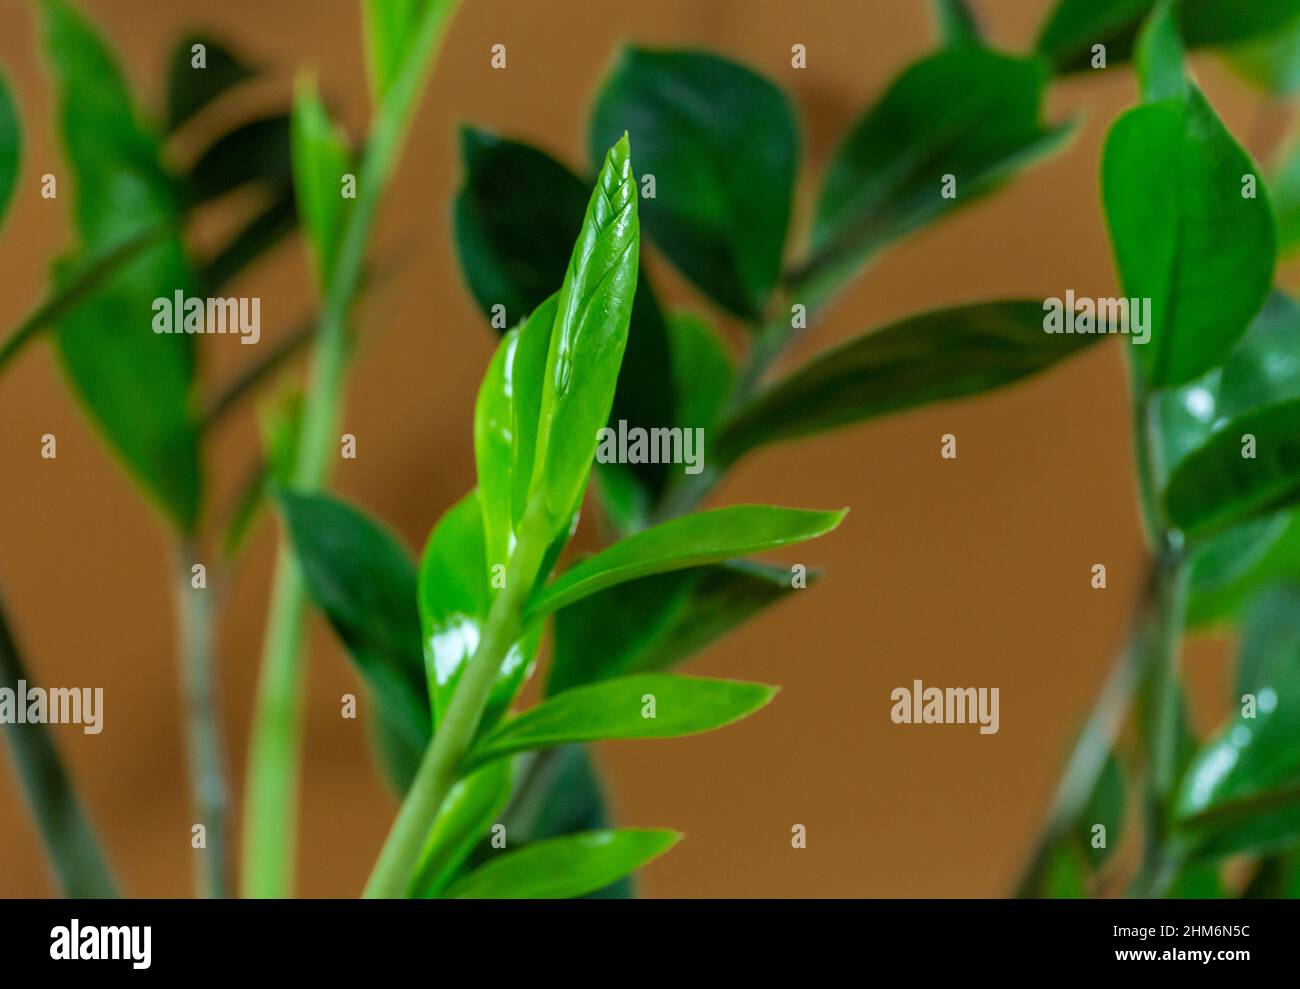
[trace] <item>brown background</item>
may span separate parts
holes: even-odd
[[[828,579],[695,660],[694,671],[767,680],[785,688],[768,710],[726,731],[687,740],[609,745],[598,751],[621,823],[679,827],[688,839],[644,873],[644,892],[657,896],[993,896],[1008,890],[1041,818],[1071,738],[1120,643],[1143,554],[1132,490],[1122,354],[1111,343],[1045,376],[996,396],[901,416],[753,456],[720,489],[715,501],[853,508],[840,531],[785,558],[825,566]],[[336,489],[391,522],[412,547],[472,482],[471,405],[492,341],[458,274],[450,240],[449,203],[459,179],[453,127],[468,120],[535,142],[575,165],[581,162],[587,102],[619,43],[708,47],[748,63],[790,90],[803,118],[805,153],[790,249],[800,250],[819,173],[838,136],[899,70],[936,43],[922,0],[607,3],[470,0],[458,15],[422,106],[384,213],[379,246],[414,252],[403,273],[369,298],[343,429],[359,436],[359,459],[337,465]],[[0,575],[28,660],[42,684],[104,686],[106,730],[97,738],[63,726],[56,734],[130,895],[189,895],[192,866],[169,591],[173,564],[167,531],[96,439],[63,383],[48,345],[29,350],[0,384]],[[1079,132],[1067,150],[987,201],[898,245],[842,296],[796,359],[911,310],[983,299],[1117,293],[1098,197],[1097,162],[1106,124],[1134,98],[1132,74],[1121,68],[1053,88],[1049,117],[1078,116]],[[270,77],[240,101],[236,116],[286,103],[296,71],[315,71],[354,135],[363,133],[368,112],[358,12],[351,0],[106,1],[89,4],[149,107],[161,104],[164,55],[183,30],[205,25],[271,67]],[[298,893],[311,896],[356,895],[396,807],[374,770],[363,725],[339,718],[339,696],[358,684],[327,629],[312,623]],[[39,198],[41,173],[67,174],[52,136],[52,93],[38,53],[32,5],[0,0],[0,59],[18,94],[26,144],[19,188],[0,242],[0,327],[11,327],[41,298],[49,262],[69,245],[67,178],[55,203]],[[218,645],[230,764],[240,783],[275,537],[264,517],[250,552],[228,578]],[[930,684],[1001,687],[1001,733],[984,737],[973,727],[891,725],[889,691],[918,677]],[[0,760],[0,896],[53,893],[9,760]],[[295,239],[231,290],[263,298],[263,340],[274,339],[312,305],[305,256]],[[1277,140],[1278,115],[1210,58],[1194,65],[1229,125],[1259,153]],[[258,447],[249,408],[222,429],[207,459],[223,506]],[[1043,0],[985,0],[975,3],[999,46],[1025,50],[1049,5]],[[1190,650],[1198,724],[1218,719],[1224,640]],[[209,388],[249,356],[229,338],[202,340]],[[656,257],[653,276],[671,303],[710,309]],[[1092,563],[1109,564],[1109,590],[1089,590]],[[489,46],[508,44],[509,70],[489,70]],[[957,434],[959,460],[939,459],[939,436]],[[58,461],[40,460],[39,437],[58,434]],[[790,69],[792,43],[808,45],[808,70]],[[807,825],[808,849],[790,848],[791,824]]]

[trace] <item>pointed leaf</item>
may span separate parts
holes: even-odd
[[[411,896],[415,898],[438,897],[456,875],[478,843],[486,839],[492,826],[497,823],[511,793],[513,770],[510,760],[495,760],[458,781],[451,789],[441,807],[431,830],[421,863],[411,886]]]
[[[1137,43],[1136,62],[1144,101],[1152,102],[1171,97],[1185,97],[1187,90],[1185,62],[1186,55],[1180,33],[1173,0],[1159,0],[1139,35]]]
[[[1103,193],[1113,244],[1126,295],[1150,302],[1152,323],[1149,343],[1135,344],[1134,356],[1152,388],[1189,382],[1223,360],[1263,305],[1272,283],[1276,249],[1275,228],[1266,190],[1249,157],[1228,133],[1200,92],[1189,84],[1188,94],[1131,109],[1115,123],[1107,139],[1103,163]],[[1246,177],[1253,176],[1258,187],[1256,199],[1244,196]]]
[[[644,200],[643,210],[647,233],[680,271],[718,304],[738,316],[751,320],[760,318],[779,276],[799,153],[799,139],[793,111],[784,93],[765,79],[739,64],[703,52],[663,51],[629,48],[622,53],[596,98],[588,135],[593,164],[626,129],[636,150],[641,181],[654,177],[655,195]]]
[[[352,154],[346,134],[332,122],[313,85],[300,81],[296,91],[291,124],[291,148],[295,192],[304,232],[308,238],[318,279],[322,285],[328,284],[341,242],[344,226],[355,200],[343,198],[343,176],[352,170]]]
[[[547,688],[550,696],[572,687],[630,673],[664,670],[682,661],[759,612],[793,592],[790,569],[743,562],[733,562],[650,576],[611,587],[572,604],[556,613],[554,653]]]
[[[681,838],[676,832],[665,830],[620,829],[583,833],[536,843],[491,860],[453,885],[445,895],[455,898],[520,898],[524,899],[577,897],[601,888],[637,870],[672,847]]]
[[[254,76],[257,72],[228,47],[206,34],[193,34],[182,37],[173,50],[168,73],[166,127],[168,132],[174,132],[208,105],[226,93]],[[194,67],[194,45],[204,45],[204,67]]]
[[[1047,73],[1039,62],[1000,55],[977,46],[948,49],[910,65],[891,85],[882,98],[850,130],[830,160],[814,217],[811,260],[792,275],[794,298],[814,309],[881,248],[950,212],[976,201],[1033,159],[1061,144],[1068,127],[1047,128],[1039,121]],[[945,195],[945,175],[956,181],[955,196]]]
[[[373,102],[377,106],[381,104],[409,59],[425,18],[431,15],[443,22],[436,30],[445,31],[445,24],[455,10],[457,0],[362,0],[363,23],[366,39],[367,68]]]
[[[981,40],[979,26],[970,8],[968,0],[932,0],[934,15],[939,27],[939,34],[946,45],[953,47],[971,44],[979,44]]]
[[[572,566],[534,595],[525,611],[525,624],[606,588],[641,577],[719,562],[798,543],[826,534],[837,527],[847,511],[814,511],[752,505],[715,509],[677,518],[633,535]]]
[[[557,694],[503,724],[485,737],[468,759],[471,767],[515,752],[553,747],[574,742],[672,738],[709,731],[737,722],[768,704],[778,689],[763,684],[645,672],[573,688]]]
[[[817,357],[737,410],[718,441],[716,460],[729,463],[762,444],[811,435],[867,419],[933,403],[974,396],[1009,384],[1045,369],[1104,338],[1101,334],[1045,333],[1044,305],[1038,302],[1012,301],[981,304],[921,314],[868,333]]]
[[[290,185],[293,179],[293,165],[291,151],[291,119],[288,114],[278,113],[248,121],[221,135],[202,152],[190,171],[191,205],[206,203],[248,183],[257,182],[268,188],[277,190]],[[336,180],[333,192],[338,197],[339,189]]]

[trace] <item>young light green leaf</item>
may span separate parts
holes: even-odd
[[[572,688],[557,694],[501,725],[484,738],[468,759],[470,767],[516,752],[553,747],[574,742],[672,738],[713,730],[741,720],[769,703],[778,689],[763,684],[658,673],[641,673]]]
[[[193,34],[182,37],[173,50],[169,63],[165,123],[168,133],[174,132],[211,103],[257,74],[257,70],[247,64],[230,48],[207,34]],[[194,65],[198,55],[194,46],[202,46],[203,65]]]
[[[1153,102],[1172,97],[1185,97],[1187,90],[1185,52],[1180,34],[1173,0],[1159,0],[1142,29],[1137,40],[1136,62],[1143,98],[1146,102]]]
[[[159,318],[158,299],[170,304],[175,293],[192,296],[196,282],[178,235],[169,231],[106,278],[56,325],[60,360],[79,396],[108,440],[166,515],[184,532],[197,525],[200,496],[200,470],[191,392],[194,376],[193,337],[183,332],[159,333],[152,328]],[[72,172],[74,193],[73,214],[84,257],[101,255],[147,231],[172,228],[181,213],[177,185],[161,164],[161,151],[155,138],[139,122],[120,70],[100,36],[62,0],[46,0],[42,5],[46,43],[58,95],[60,131]],[[78,265],[67,260],[56,267],[56,283],[65,287]]]
[[[19,166],[21,144],[19,122],[8,84],[3,74],[0,74],[0,220],[2,220],[16,183]]]
[[[526,626],[549,613],[604,589],[641,577],[715,563],[803,542],[834,530],[848,511],[815,511],[751,505],[721,508],[676,518],[635,534],[578,563],[535,593],[525,609],[524,619]]]
[[[328,284],[348,214],[356,200],[342,196],[344,176],[352,170],[352,152],[345,132],[332,122],[312,82],[300,80],[296,90],[291,123],[291,145],[294,183],[300,216],[309,242],[318,279],[322,285]]]
[[[456,875],[478,844],[487,838],[489,831],[498,820],[510,796],[513,778],[513,768],[510,760],[501,759],[491,762],[460,780],[453,786],[441,808],[431,830],[421,863],[411,885],[411,897],[416,898],[431,898],[439,896]]]
[[[672,847],[681,837],[675,832],[667,830],[617,829],[582,833],[535,843],[493,859],[454,884],[445,895],[454,898],[492,898],[549,899],[578,897],[602,888],[637,870]]]
[[[1256,410],[1231,420],[1204,445],[1183,459],[1173,470],[1164,494],[1165,511],[1171,523],[1191,536],[1204,536],[1289,504],[1300,498],[1300,400],[1290,400]]]
[[[420,563],[418,600],[426,671],[432,704],[439,718],[445,711],[465,665],[474,654],[491,601],[490,581],[493,571],[485,558],[484,518],[477,492],[472,492],[448,509],[431,532]],[[479,727],[481,732],[492,726],[507,709],[531,667],[539,641],[536,632],[513,646],[503,662]]]
[[[406,772],[412,771],[431,736],[431,721],[419,648],[421,619],[416,607],[416,572],[408,553],[395,536],[356,509],[328,496],[301,494],[278,488],[274,494],[311,596],[335,630],[378,702],[378,716],[402,742],[401,765]]]
[[[1244,850],[1261,851],[1294,841],[1300,833],[1300,750],[1294,743],[1300,735],[1300,638],[1295,627],[1296,593],[1291,589],[1285,599],[1263,601],[1248,617],[1246,638],[1252,649],[1267,645],[1271,654],[1252,657],[1243,686],[1247,687],[1233,702],[1239,713],[1198,754],[1182,778],[1175,809],[1180,838],[1202,857],[1216,857]]]
[[[910,66],[891,85],[882,98],[852,128],[832,157],[814,215],[811,258],[791,276],[793,298],[814,309],[882,247],[935,219],[978,200],[1027,163],[1059,145],[1070,129],[1066,126],[1047,128],[1039,121],[1047,74],[1040,62],[1001,55],[979,47],[968,46],[941,51]]]
[[[933,403],[974,396],[1004,386],[1051,367],[1105,337],[1100,334],[1046,333],[1045,304],[1031,301],[1010,301],[975,305],[920,314],[863,335],[821,355],[745,404],[726,422],[713,459],[727,464],[763,444],[811,435],[867,419]]]
[[[409,58],[423,21],[431,13],[444,23],[435,30],[445,30],[445,23],[455,10],[458,0],[362,0],[363,21],[366,38],[367,66],[373,102],[377,106],[381,104]]]
[[[613,586],[574,603],[556,613],[553,657],[547,687],[550,696],[576,686],[626,674],[665,670],[699,651],[758,612],[783,599],[795,589],[791,569],[738,561],[660,574]],[[809,585],[817,575],[808,574]]]
[[[551,331],[537,419],[536,446],[528,500],[544,511],[553,536],[558,535],[571,518],[585,488],[598,441],[598,431],[608,420],[626,342],[637,277],[639,242],[636,187],[631,168],[626,134],[610,149],[573,250],[572,259],[556,301],[556,316]],[[535,360],[525,348],[528,331],[525,327],[516,362]]]
[[[1267,192],[1250,159],[1223,126],[1199,90],[1188,83],[1187,95],[1132,108],[1114,124],[1108,137],[1103,160],[1103,194],[1116,258],[1126,293],[1131,299],[1150,300],[1150,342],[1135,345],[1134,357],[1152,388],[1184,383],[1220,363],[1259,311],[1269,292],[1275,263],[1276,234]]]
[[[594,164],[625,129],[630,133],[646,195],[643,210],[647,233],[680,271],[718,304],[743,319],[759,320],[778,280],[799,154],[799,139],[793,111],[785,94],[765,79],[739,64],[703,52],[659,51],[631,48],[623,51],[597,96],[590,123],[589,146]]]
[[[1089,68],[1094,64],[1096,45],[1105,46],[1105,66],[1120,64],[1132,55],[1140,27],[1158,0],[1060,0],[1041,30],[1036,48],[1060,73]],[[1236,0],[1181,0],[1176,7],[1182,35],[1190,47],[1221,45],[1268,34],[1284,26],[1300,12],[1300,0],[1252,0],[1248,4]]]

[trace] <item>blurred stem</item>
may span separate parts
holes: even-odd
[[[76,795],[47,725],[39,722],[22,724],[10,723],[5,724],[12,756],[39,832],[64,895],[74,898],[116,898],[119,894],[91,825]],[[3,604],[0,600],[0,686],[17,692],[19,681],[32,682],[5,616]]]
[[[213,666],[213,628],[210,590],[192,586],[191,567],[197,557],[195,544],[185,539],[179,546],[178,561],[177,603],[185,729],[192,805],[205,834],[205,847],[197,850],[196,880],[201,895],[219,899],[228,895],[228,846],[226,818],[228,795]]]
[[[465,668],[381,851],[363,894],[368,898],[397,898],[405,896],[428,835],[464,758],[469,751],[504,658],[520,635],[522,609],[534,584],[550,540],[541,499],[535,499],[521,522],[516,549],[507,566],[505,585],[494,598],[477,649]]]
[[[362,278],[364,258],[380,199],[395,167],[415,104],[458,0],[429,0],[402,67],[377,112],[358,175],[358,197],[347,224],[334,268],[326,280],[326,294],[315,342],[291,487],[308,492],[322,485],[340,413],[347,354],[346,324]],[[254,897],[285,897],[292,891],[301,731],[301,652],[306,594],[302,575],[287,543],[280,541],[252,730],[244,824],[243,892]]]

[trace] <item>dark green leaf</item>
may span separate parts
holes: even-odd
[[[291,120],[288,114],[275,114],[247,122],[223,134],[202,152],[190,171],[191,206],[206,203],[250,182],[261,182],[277,190],[289,185],[294,177],[290,143]],[[340,191],[337,178],[332,191],[337,198]]]
[[[1245,655],[1241,684],[1254,700],[1253,711],[1241,700],[1234,701],[1239,713],[1202,749],[1184,775],[1175,803],[1181,840],[1202,857],[1214,857],[1244,850],[1262,851],[1300,840],[1300,748],[1295,743],[1300,734],[1300,632],[1295,623],[1300,596],[1292,588],[1262,599],[1247,617],[1245,641],[1251,652]]]
[[[456,898],[564,898],[577,897],[599,889],[637,870],[672,847],[681,838],[676,832],[663,830],[620,829],[582,833],[531,844],[520,850],[506,853],[488,862],[454,884],[445,895]]]
[[[1205,444],[1182,460],[1171,474],[1164,496],[1165,511],[1171,523],[1190,535],[1206,535],[1291,503],[1300,495],[1300,400],[1290,400],[1242,415],[1230,421]],[[1242,456],[1247,436],[1253,438],[1255,448],[1253,457]]]
[[[226,46],[207,35],[196,34],[183,37],[173,50],[168,77],[166,127],[169,132],[173,132],[204,108],[227,92],[255,75],[255,71]],[[205,67],[197,68],[193,66],[193,47],[196,43],[205,46]]]
[[[1184,383],[1220,363],[1259,311],[1271,288],[1277,239],[1267,193],[1249,157],[1225,129],[1201,93],[1189,83],[1188,94],[1131,109],[1114,124],[1107,139],[1103,163],[1103,193],[1112,240],[1125,291],[1131,299],[1150,300],[1150,341],[1135,345],[1134,355],[1150,385],[1157,387]],[[1244,196],[1246,178],[1252,175],[1258,187],[1256,199]]]
[[[852,128],[831,159],[814,217],[811,260],[791,276],[795,298],[814,308],[884,246],[929,222],[976,201],[1034,158],[1059,145],[1069,127],[1046,128],[1039,122],[1047,73],[1039,62],[1005,56],[976,46],[945,50],[913,64],[896,79],[884,95]],[[955,198],[944,197],[945,175],[955,179]]]
[[[0,73],[0,220],[3,217],[16,183],[19,166],[21,142],[19,122],[6,79]]]
[[[194,373],[192,337],[184,333],[158,334],[152,330],[154,300],[171,301],[175,292],[192,295],[195,282],[178,235],[168,234],[121,266],[57,324],[60,359],[77,392],[106,437],[165,513],[185,532],[195,528],[199,512],[200,488],[197,438],[191,396]],[[48,0],[42,6],[46,39],[58,96],[60,129],[74,180],[73,216],[84,254],[92,257],[147,231],[176,223],[180,210],[175,181],[162,169],[159,142],[138,123],[130,95],[110,52],[88,24],[61,0]],[[56,274],[57,285],[66,286],[77,264],[63,263]]]
[[[1071,71],[1086,68],[1091,64],[1093,45],[1106,45],[1107,66],[1121,63],[1132,55],[1140,26],[1157,0],[1060,0],[1040,32],[1036,49],[1060,71]],[[1190,47],[1226,44],[1270,33],[1282,27],[1300,11],[1300,0],[1181,0],[1177,11],[1182,34]]]
[[[768,81],[739,64],[703,52],[659,51],[631,48],[624,51],[600,90],[592,114],[588,145],[595,163],[624,130],[630,133],[643,183],[653,177],[656,194],[642,205],[647,233],[681,272],[717,303],[737,315],[752,320],[760,318],[779,276],[799,153],[799,140],[793,111],[785,95]]]
[[[791,570],[743,562],[733,562],[650,576],[614,586],[571,604],[556,614],[554,653],[546,692],[551,695],[579,685],[626,674],[667,669],[700,650],[758,612],[793,592]]]
[[[658,673],[640,673],[576,687],[554,695],[500,726],[486,736],[472,753],[468,763],[472,766],[520,751],[549,748],[575,742],[672,738],[714,730],[740,720],[768,704],[778,689],[763,684]]]
[[[676,518],[633,535],[572,566],[533,596],[525,610],[525,625],[599,591],[641,577],[710,564],[803,542],[830,532],[837,527],[847,511],[814,511],[752,505],[721,508]]]
[[[736,411],[719,438],[716,461],[731,462],[762,444],[806,436],[870,418],[933,403],[976,395],[1014,382],[1045,369],[1104,338],[1101,334],[1045,333],[1045,305],[1027,300],[974,305],[922,314],[870,332],[821,355]]]
[[[704,428],[708,435],[731,394],[735,375],[730,355],[713,329],[701,318],[689,313],[671,313],[668,322],[672,373],[677,395],[675,423],[685,428]]]
[[[456,875],[478,843],[486,838],[493,824],[497,823],[510,795],[513,774],[510,760],[495,760],[460,780],[454,785],[440,808],[430,833],[422,859],[411,887],[411,895],[416,898],[438,897]]]
[[[352,170],[352,154],[346,134],[332,122],[313,85],[300,83],[295,97],[291,125],[291,151],[295,192],[304,232],[309,240],[318,280],[327,285],[340,246],[345,222],[356,200],[343,197],[343,176]]]
[[[390,532],[352,507],[325,495],[308,495],[277,488],[275,495],[310,594],[338,635],[379,704],[378,717],[401,738],[407,751],[403,765],[408,769],[424,750],[431,735],[431,719],[420,652],[420,617],[416,604],[416,571],[405,548]]]
[[[608,419],[626,343],[637,276],[639,241],[636,191],[626,134],[609,150],[572,253],[572,259],[558,295],[537,416],[536,446],[528,500],[544,511],[553,538],[567,526],[584,491],[598,442],[598,431]],[[534,361],[521,341],[520,359]]]

